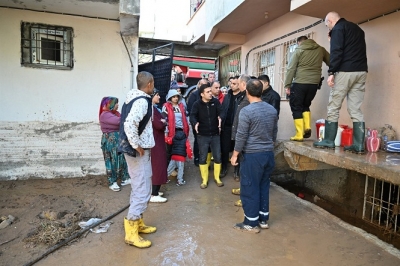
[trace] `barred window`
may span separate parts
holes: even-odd
[[[259,76],[263,74],[265,74],[269,76],[270,80],[270,84],[273,88],[274,87],[274,83],[275,63],[275,46],[274,48],[270,48],[259,52],[254,55],[253,68],[253,75],[255,76]]]
[[[21,63],[24,66],[59,69],[73,69],[73,29],[69,27],[22,22],[21,27],[21,48],[22,52]]]
[[[284,89],[284,85],[286,84],[283,84],[286,76],[287,67],[288,67],[290,60],[294,52],[298,45],[297,44],[297,38],[301,36],[299,36],[295,38],[283,43],[280,45],[282,49],[283,53],[282,61],[280,70],[279,74],[280,78],[280,93],[281,97],[286,97]],[[304,35],[303,35],[310,39],[312,39],[312,32],[309,33]]]

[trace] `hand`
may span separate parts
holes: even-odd
[[[327,80],[327,83],[329,87],[333,88],[334,86],[334,75],[330,75]]]
[[[165,119],[161,119],[160,121],[165,124],[166,122],[166,120]]]
[[[196,133],[198,134],[198,129],[199,123],[196,123],[195,128]]]
[[[144,154],[144,149],[139,146],[136,148],[136,150],[139,154],[139,155],[141,158]]]
[[[288,86],[286,89],[285,87],[285,91],[287,95],[290,95],[290,89]]]
[[[237,166],[238,164],[237,159],[238,159],[236,155],[232,155],[231,160],[230,161],[233,166]]]

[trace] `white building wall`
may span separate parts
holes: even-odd
[[[83,176],[88,173],[99,174],[105,173],[100,145],[101,133],[98,122],[98,112],[101,99],[105,96],[116,96],[123,102],[130,86],[130,60],[119,34],[120,28],[118,21],[111,21],[28,11],[0,8],[0,89],[2,101],[0,109],[0,179],[11,179],[37,177],[42,178]],[[32,68],[21,66],[21,21],[72,27],[74,31],[74,68],[70,70],[60,70]],[[132,52],[136,50],[137,41],[131,39],[128,49]],[[133,64],[137,65],[137,54],[133,59]]]

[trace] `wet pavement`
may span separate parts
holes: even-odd
[[[84,238],[60,249],[41,261],[36,265],[382,265],[386,266],[400,265],[400,251],[357,228],[347,224],[318,207],[295,196],[275,185],[271,186],[270,201],[270,229],[264,229],[258,234],[243,233],[232,228],[234,224],[243,220],[243,210],[232,205],[239,197],[231,194],[231,188],[238,188],[238,183],[232,179],[232,167],[224,179],[225,186],[221,188],[211,181],[207,189],[200,189],[200,170],[188,161],[185,170],[186,186],[176,187],[173,181],[162,188],[168,199],[168,203],[150,203],[144,219],[147,224],[157,226],[157,233],[143,236],[152,241],[153,245],[147,249],[140,249],[124,244],[123,218],[127,210],[112,219],[114,223],[108,232],[103,234],[89,234]],[[127,204],[129,197],[129,188],[117,193],[109,191],[119,197],[123,197],[127,200],[108,212],[111,214]]]

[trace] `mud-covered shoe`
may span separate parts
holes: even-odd
[[[125,180],[121,182],[121,186],[124,186],[132,184],[131,183],[131,179],[126,179],[128,180]]]
[[[269,229],[268,221],[259,221],[259,225],[261,228],[262,229]]]
[[[257,226],[251,227],[253,226],[247,225],[246,225],[243,223],[237,223],[233,228],[240,231],[244,232],[253,233],[258,233],[260,232],[260,228]]]
[[[238,207],[242,207],[242,201],[240,200],[237,201],[233,204]]]
[[[240,195],[240,188],[236,188],[238,189],[232,189],[232,194],[236,195]]]
[[[111,191],[117,192],[121,190],[122,189],[118,186],[117,182],[114,182],[110,187],[109,185],[109,189],[113,190]]]

